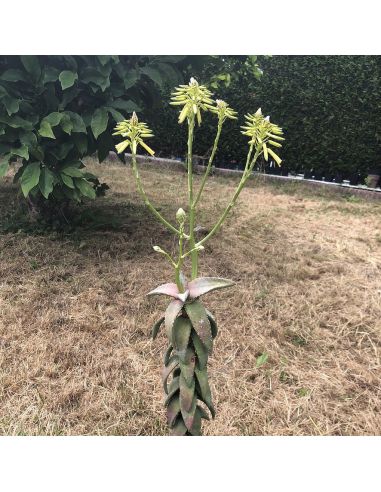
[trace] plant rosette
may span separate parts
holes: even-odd
[[[215,318],[204,306],[199,299],[203,295],[214,290],[230,287],[234,285],[233,281],[227,279],[211,277],[197,278],[188,283],[182,275],[183,293],[175,283],[164,284],[149,292],[148,296],[163,295],[173,298],[166,309],[165,315],[154,324],[152,330],[152,338],[155,339],[162,325],[164,325],[169,342],[168,348],[165,354],[162,378],[166,398],[165,402],[167,417],[167,421],[173,436],[201,435],[201,419],[211,419],[202,403],[208,408],[213,419],[215,414],[208,378],[207,366],[208,358],[212,351],[214,340],[218,333],[217,324]],[[171,376],[171,383],[167,382]]]

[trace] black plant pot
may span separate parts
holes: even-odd
[[[349,176],[349,184],[353,186],[357,186],[359,184],[361,176],[357,173],[355,173]]]
[[[279,173],[283,176],[288,176],[289,172],[287,166],[282,166],[280,170],[281,170],[281,173]]]
[[[334,175],[330,173],[326,173],[324,179],[327,182],[333,182],[334,178]]]
[[[313,170],[313,179],[316,180],[321,181],[323,177],[323,173],[321,171]]]
[[[335,176],[334,180],[336,183],[340,183],[340,185],[343,181],[343,175],[341,173],[337,173]]]
[[[312,179],[312,171],[311,169],[309,170],[305,170],[304,173],[304,179]]]

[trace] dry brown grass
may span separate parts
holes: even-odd
[[[202,257],[200,274],[232,278],[238,285],[233,289],[210,295],[206,302],[219,321],[220,333],[209,365],[218,418],[205,426],[205,435],[372,435],[381,433],[380,408],[381,204],[361,202],[352,203],[340,198],[304,194],[300,187],[287,194],[287,188],[260,184],[246,188],[223,231],[210,242]],[[106,216],[105,222],[117,219],[115,227],[85,228],[64,236],[5,233],[0,236],[0,434],[68,434],[161,435],[166,433],[160,377],[162,356],[166,343],[163,333],[154,343],[149,339],[150,327],[165,307],[164,301],[148,301],[144,293],[170,277],[170,268],[151,250],[154,243],[171,249],[175,242],[147,212],[135,191],[130,170],[113,163],[94,167],[112,187],[107,197],[87,206],[94,217]],[[141,171],[149,193],[169,218],[183,202],[185,174],[148,167]],[[209,226],[233,190],[235,178],[212,178],[206,188],[200,223]],[[13,207],[11,184],[1,186],[1,216]],[[256,369],[256,357],[265,351],[269,356],[267,363]]]

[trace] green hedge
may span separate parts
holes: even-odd
[[[355,173],[363,175],[380,169],[381,157],[381,56],[275,56],[258,58],[264,73],[259,81],[246,72],[235,78],[230,86],[212,90],[219,97],[225,99],[240,113],[238,123],[228,122],[225,126],[222,142],[216,161],[234,168],[234,160],[242,163],[247,148],[246,139],[239,134],[239,126],[243,121],[243,113],[262,107],[263,113],[271,115],[272,120],[285,129],[286,142],[281,153],[288,170],[302,172],[312,169],[325,175],[341,175],[346,178]],[[157,147],[166,155],[182,156],[184,149],[184,130],[177,125],[175,110],[166,104],[158,114],[153,125],[157,136]],[[207,117],[194,151],[203,155],[212,143],[215,128]],[[240,73],[240,61],[237,56],[235,70]],[[203,74],[206,79],[208,74]]]

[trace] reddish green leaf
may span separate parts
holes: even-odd
[[[200,338],[194,330],[192,330],[192,339],[193,345],[195,349],[197,357],[198,365],[200,369],[204,369],[206,367],[208,358],[208,351],[202,342]]]
[[[215,417],[215,411],[213,406],[210,388],[208,380],[208,375],[206,369],[200,370],[196,368],[195,372],[197,380],[197,391],[201,400],[206,404],[209,409],[211,413],[213,418]]]
[[[190,433],[194,436],[200,436],[201,434],[201,421],[202,415],[201,417],[200,407],[197,406],[195,410],[194,416],[191,428],[188,427]]]
[[[169,386],[168,391],[168,395],[165,401],[164,405],[167,406],[171,400],[171,399],[179,390],[179,377],[177,376],[178,377],[174,377]]]
[[[225,288],[229,287],[234,285],[235,283],[230,280],[222,278],[212,277],[204,277],[202,278],[198,278],[189,282],[188,287],[190,294],[190,298],[197,298],[204,294],[214,290]]]
[[[178,420],[177,421],[172,429],[172,435],[175,436],[182,436],[186,434],[187,430],[187,429],[182,419],[183,418],[178,418]]]
[[[172,426],[177,416],[180,412],[180,401],[178,396],[177,396],[173,398],[172,398],[168,405],[167,410],[167,419],[169,426]]]
[[[190,303],[185,304],[185,309],[188,315],[195,330],[199,336],[204,345],[210,350],[212,346],[212,338],[210,322],[206,313],[204,306],[197,300]]]
[[[168,366],[165,367],[162,372],[162,378],[164,390],[167,395],[168,393],[168,389],[167,384],[168,378],[172,372],[177,366],[178,364],[178,358],[174,358],[169,362]]]
[[[170,358],[173,348],[172,344],[171,346],[170,344],[166,351],[164,357],[164,362],[165,366],[167,366],[169,362]]]
[[[152,339],[155,340],[155,337],[156,339],[158,333],[161,326],[164,321],[164,317],[162,317],[153,325],[152,330]]]
[[[181,404],[181,414],[185,424],[189,431],[192,428],[194,421],[195,414],[197,406],[197,399],[195,395],[194,394],[192,401],[191,408],[187,411]]]
[[[193,400],[195,389],[195,382],[193,378],[191,386],[188,385],[182,373],[181,372],[180,379],[180,402],[181,410],[187,412],[189,412],[191,408]]]
[[[183,302],[177,299],[172,301],[171,302],[168,306],[165,313],[165,324],[168,338],[171,342],[172,338],[172,330],[174,322],[177,316],[180,312],[184,304]]]
[[[172,333],[172,341],[173,345],[177,352],[177,354],[182,362],[185,362],[185,358],[186,352],[188,346],[190,334],[192,329],[192,326],[190,320],[181,316],[176,318],[173,326]]]
[[[188,385],[192,385],[193,383],[194,378],[195,362],[195,355],[194,351],[190,348],[189,347],[186,351],[185,356],[182,360],[179,361],[180,365],[181,373],[185,379],[185,380]]]
[[[212,338],[215,339],[218,333],[218,329],[216,320],[212,313],[206,309],[206,313],[208,317],[211,326]]]

